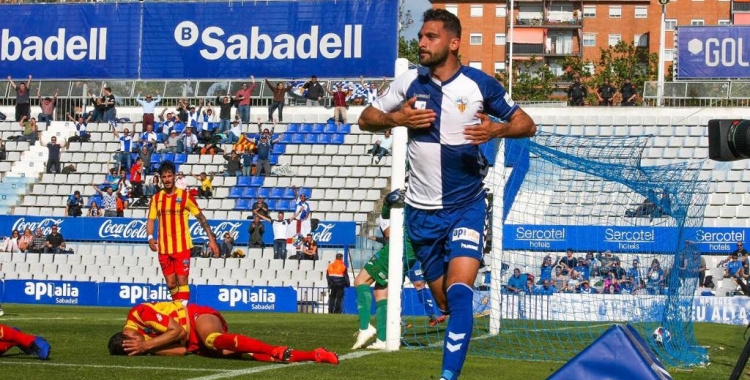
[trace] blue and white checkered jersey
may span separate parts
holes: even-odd
[[[464,137],[464,128],[482,123],[475,113],[485,113],[507,121],[518,107],[498,81],[481,71],[467,66],[462,66],[455,76],[442,83],[431,77],[427,68],[413,69],[396,78],[385,92],[371,106],[384,112],[397,111],[406,100],[416,97],[415,108],[433,110],[437,113],[435,122],[429,128],[409,129],[409,140],[407,148],[407,157],[409,161],[409,179],[406,195],[406,203],[415,208],[431,210],[464,206],[484,193],[483,181],[488,164],[477,146]]]

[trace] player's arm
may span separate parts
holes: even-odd
[[[161,334],[150,340],[130,339],[123,341],[123,347],[130,357],[141,354],[149,354],[165,348],[170,348],[174,346],[173,344],[178,342],[187,338],[187,334],[180,324],[176,320],[169,318],[167,329]]]
[[[406,90],[415,78],[416,72],[409,72],[399,77],[391,84],[387,91],[362,112],[358,121],[361,129],[370,132],[378,132],[398,126],[404,126],[410,128],[425,128],[430,127],[436,118],[436,114],[434,110],[428,109],[419,109],[424,107],[417,106],[417,98],[413,97],[407,100],[406,94]]]
[[[157,208],[156,203],[154,197],[152,197],[149,207],[148,220],[147,218],[146,226],[148,238],[148,243],[151,250],[155,252],[157,251],[158,247],[157,241],[154,238],[155,226],[155,222],[157,218]]]

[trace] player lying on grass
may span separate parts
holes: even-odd
[[[42,360],[47,360],[50,354],[51,348],[50,344],[43,338],[40,336],[36,336],[23,333],[17,328],[0,324],[0,355],[2,355],[12,348],[14,347],[18,347],[26,354],[35,354]]]
[[[401,190],[395,190],[386,196],[381,212],[380,225],[384,240],[384,245],[365,265],[354,280],[357,298],[359,329],[356,341],[352,349],[358,349],[364,347],[373,336],[377,335],[377,340],[366,348],[371,349],[385,349],[387,305],[388,269],[389,261],[389,244],[388,240],[390,228],[390,213],[391,207],[399,203],[403,204],[403,196]],[[404,258],[404,275],[408,276],[417,292],[418,298],[425,308],[425,312],[429,317],[429,325],[434,326],[446,320],[444,315],[437,315],[433,300],[425,284],[420,264],[416,259],[407,234],[405,231]],[[374,295],[376,302],[376,328],[370,325],[372,296],[370,292],[370,286],[375,283]]]
[[[312,351],[293,350],[285,346],[273,346],[247,336],[227,333],[227,323],[219,312],[209,307],[190,304],[184,307],[180,301],[145,303],[137,305],[130,310],[123,330],[113,335],[109,341],[108,346],[110,355],[144,355],[149,354],[167,356],[177,356],[192,354],[210,357],[230,357],[267,362],[280,362],[285,363],[305,361],[338,364],[338,355],[323,348],[318,348]]]

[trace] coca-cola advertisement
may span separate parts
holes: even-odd
[[[28,227],[33,232],[40,227],[44,235],[50,234],[52,225],[57,225],[59,231],[67,241],[108,242],[117,243],[121,242],[146,243],[148,234],[146,230],[146,219],[118,218],[55,217],[25,216],[18,216],[2,215],[0,219],[0,230],[9,232],[16,229],[22,232]],[[356,227],[355,222],[327,221],[320,221],[316,230],[312,232],[314,240],[322,247],[355,245]],[[235,238],[235,244],[242,245],[248,245],[251,220],[208,220],[213,234],[220,239],[227,232]],[[191,218],[189,226],[189,231],[195,244],[202,244],[207,241],[208,235],[197,220]],[[263,239],[266,244],[273,244],[273,231],[270,223],[264,222],[265,230]],[[158,221],[155,235],[158,235]]]

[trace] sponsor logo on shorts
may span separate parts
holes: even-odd
[[[480,234],[475,230],[463,227],[453,229],[452,240],[453,242],[461,240],[470,242],[478,245],[480,242]]]
[[[188,267],[190,266],[190,262],[189,259],[184,259],[183,262],[183,266]]]

